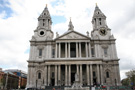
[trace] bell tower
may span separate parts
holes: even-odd
[[[49,11],[47,7],[47,4],[43,11],[38,18],[38,25],[35,31],[34,32],[34,36],[32,36],[32,41],[41,41],[52,40],[53,38],[53,32],[51,30],[52,21],[51,18]]]
[[[106,16],[105,16],[103,12],[102,14],[102,12],[97,5],[96,3],[96,5],[93,17],[92,19],[93,29],[98,29],[102,27],[108,28],[106,27],[108,27],[106,23]]]
[[[50,14],[47,7],[47,3],[46,6],[41,14],[38,18],[38,29],[43,28],[46,30],[51,30],[52,21],[51,18]]]
[[[99,9],[98,5],[96,3],[96,5],[93,16],[92,20],[93,30],[91,33],[92,38],[95,39],[109,39],[113,36],[111,34],[111,30],[112,29],[108,28],[106,21],[106,17],[103,12]]]

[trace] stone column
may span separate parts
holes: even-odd
[[[59,81],[58,85],[61,85],[60,81],[61,83],[61,65],[58,65],[58,81]]]
[[[80,59],[82,57],[81,52],[81,42],[79,42],[79,51]]]
[[[70,57],[70,41],[68,44],[68,49],[69,59]]]
[[[65,65],[65,86],[67,86],[67,65]]]
[[[30,67],[28,65],[28,70],[27,81],[27,86],[29,86],[30,82]]]
[[[61,43],[59,43],[59,58],[61,58]]]
[[[77,64],[77,73],[79,76],[79,66]]]
[[[98,57],[102,58],[101,57],[101,49],[99,44],[97,45],[98,51]]]
[[[102,65],[100,65],[100,69],[101,77],[101,83],[103,86],[103,73],[102,68],[103,70]]]
[[[117,64],[116,68],[117,66],[117,76],[118,78],[117,77],[118,81],[118,85],[121,85],[120,78],[119,66],[119,64]]]
[[[45,65],[45,77],[44,78],[45,82],[44,83],[46,87],[47,85],[47,65]]]
[[[90,81],[89,76],[89,65],[87,63],[87,85],[90,85],[89,81],[90,83],[89,79]]]
[[[36,75],[32,76],[36,79],[34,80],[35,84],[33,85],[36,85],[37,73],[38,72],[34,72],[32,73],[31,69],[30,65],[28,69],[29,69],[28,75],[29,77],[29,79],[28,83],[30,83],[27,85],[31,85],[33,80],[31,80],[31,74],[35,73],[34,74]]]
[[[29,83],[31,86],[33,79],[32,81],[32,76],[34,75],[31,75],[35,72],[32,72],[32,67],[29,67]],[[35,78],[38,78],[36,77],[37,73],[35,71],[36,76],[35,74]],[[35,79],[35,81],[36,81],[36,80]]]
[[[98,57],[98,48],[96,43],[95,46],[95,57]]]
[[[50,84],[50,65],[48,65],[48,87]]]
[[[89,41],[89,57],[91,57],[91,46]]]
[[[92,64],[90,66],[90,72],[91,76],[90,74],[91,78],[90,76],[91,84],[92,86],[93,84],[93,75]]]
[[[115,53],[114,51],[113,44],[111,44],[111,48],[112,52],[111,50],[112,54],[111,52],[112,59],[115,58],[114,52]]]
[[[82,80],[82,65],[80,65],[80,81],[81,85],[83,85]]]
[[[67,43],[65,43],[65,58],[67,58]]]
[[[113,43],[114,54],[114,58],[118,58],[117,55],[116,45],[114,44]]]
[[[78,43],[76,41],[76,56],[78,59]]]
[[[57,44],[56,42],[55,49],[55,58],[57,58]]]
[[[114,68],[115,75],[116,83],[118,86],[118,79],[117,72],[118,74],[117,69],[117,65],[115,63],[114,67],[115,69]]]
[[[55,65],[55,86],[57,86],[57,65]]]
[[[69,65],[69,86],[71,86],[71,65]]]
[[[100,79],[99,70],[99,65],[97,63],[97,82],[100,83]]]
[[[30,85],[32,85],[32,81],[34,81],[32,79],[34,71],[33,73],[32,71],[32,67],[28,67],[30,68],[30,75],[29,73],[30,78],[29,76],[30,81]],[[36,76],[35,74],[36,77],[34,78],[37,78],[37,72],[35,72]]]
[[[88,47],[86,46],[88,46],[86,41],[85,44],[85,45],[86,57],[88,57]]]

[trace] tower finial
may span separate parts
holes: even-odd
[[[71,20],[71,16],[70,18],[70,21],[68,27],[69,25],[69,29],[67,30],[74,30],[74,27]]]
[[[96,6],[97,8],[97,4],[96,2]]]

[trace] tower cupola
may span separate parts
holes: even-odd
[[[102,12],[99,8],[97,4],[96,3],[95,11],[94,9],[94,14],[92,19],[93,29],[100,29],[98,28],[105,27],[106,28],[107,27],[106,20],[106,16],[105,16],[103,12],[102,14]]]
[[[47,30],[51,30],[52,21],[51,18],[50,14],[48,10],[47,5],[46,6],[41,14],[38,18],[38,29],[43,28]]]

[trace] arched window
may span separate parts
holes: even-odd
[[[38,79],[41,79],[41,73],[39,71],[38,75]]]
[[[109,72],[107,70],[106,75],[106,77],[109,78]]]

